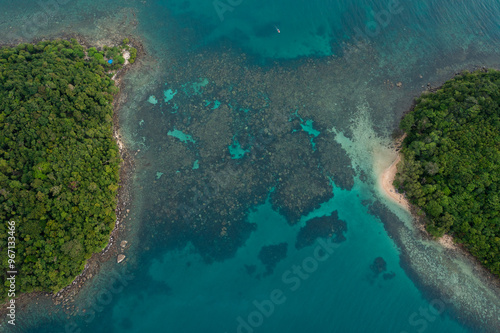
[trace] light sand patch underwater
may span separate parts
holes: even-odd
[[[336,134],[335,139],[347,153],[358,176],[364,174],[367,178],[365,182],[373,183],[376,196],[404,223],[396,224],[396,230],[400,251],[410,267],[416,274],[416,278],[429,290],[433,290],[439,294],[439,299],[445,301],[449,307],[455,309],[466,317],[486,323],[491,327],[500,327],[500,318],[498,314],[500,299],[498,289],[488,285],[487,279],[482,279],[475,262],[458,252],[449,252],[449,244],[442,244],[435,241],[422,239],[421,234],[412,222],[412,216],[397,203],[387,196],[380,183],[380,176],[388,169],[395,166],[394,162],[398,156],[392,141],[388,135],[382,137],[375,132],[370,118],[369,107],[366,103],[360,103],[352,120],[349,137],[334,128],[330,131]],[[495,288],[496,292],[491,292],[491,288]]]
[[[395,174],[395,165],[398,163],[393,163],[397,158],[397,154],[392,141],[388,135],[382,137],[375,132],[370,115],[370,106],[365,102],[360,102],[357,107],[357,111],[350,126],[351,138],[346,137],[343,133],[333,129],[332,130],[336,135],[335,139],[347,153],[351,160],[352,166],[358,173],[362,173],[369,177],[369,183],[377,184],[376,189],[376,194],[394,213],[404,221],[408,221],[408,204],[406,203],[389,187]],[[384,175],[386,182],[386,192],[383,185]],[[398,208],[404,208],[403,212]],[[389,170],[389,174],[385,172]],[[394,193],[394,196],[389,194]]]

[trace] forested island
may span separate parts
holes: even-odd
[[[462,244],[486,267],[496,275],[500,277],[500,71],[488,70],[462,74],[447,82],[438,91],[426,93],[417,99],[413,110],[404,116],[399,127],[407,134],[402,144],[402,159],[398,166],[398,173],[393,184],[400,192],[405,194],[409,201],[423,212],[427,230],[435,237],[440,237],[446,233],[452,235],[456,242]]]
[[[8,237],[15,236],[16,292],[50,291],[55,293],[72,282],[83,270],[86,260],[106,246],[116,221],[116,195],[119,185],[120,153],[113,135],[113,98],[119,92],[111,77],[127,62],[123,55],[130,55],[130,64],[134,61],[137,51],[129,46],[126,38],[120,46],[99,49],[83,47],[74,39],[68,40],[43,41],[36,44],[21,44],[15,47],[0,48],[0,221],[0,268],[1,272],[0,299],[6,299],[9,284],[6,272],[12,270],[7,257]]]

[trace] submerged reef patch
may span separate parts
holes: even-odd
[[[175,95],[175,102],[179,107],[176,113],[164,112],[165,105],[153,105],[153,110],[137,133],[147,148],[141,152],[146,169],[150,168],[153,175],[159,169],[164,174],[160,179],[153,179],[151,191],[155,195],[147,200],[145,210],[152,212],[153,228],[165,235],[161,246],[176,247],[192,242],[206,261],[223,260],[232,256],[254,227],[245,220],[249,211],[269,199],[274,209],[284,216],[289,224],[295,224],[303,217],[333,197],[333,186],[351,190],[354,183],[355,171],[344,147],[336,141],[336,133],[330,130],[334,127],[347,134],[351,123],[341,112],[350,112],[340,108],[341,101],[352,98],[352,92],[357,85],[335,88],[348,77],[337,77],[348,66],[358,66],[367,60],[356,61],[357,54],[353,54],[350,62],[327,59],[301,60],[285,65],[276,64],[267,68],[254,64],[242,53],[215,53],[203,51],[195,56],[173,61],[166,70],[170,98],[175,91],[183,92]],[[147,93],[157,96],[164,92],[164,86],[159,86],[160,91]],[[179,140],[164,139],[166,134]],[[173,129],[166,133],[164,128]],[[183,71],[173,70],[182,67]]]
[[[367,278],[367,280],[371,283],[369,284],[374,284],[379,276],[382,274],[382,277],[385,281],[393,279],[396,275],[394,272],[387,272],[387,262],[381,257],[376,257],[373,262],[369,267],[370,269],[370,273]]]
[[[377,276],[381,273],[386,271],[387,269],[387,264],[385,260],[381,257],[376,257],[373,262],[370,266],[370,270]]]
[[[297,236],[295,247],[299,249],[312,245],[319,238],[332,238],[338,243],[346,240],[344,234],[347,230],[347,224],[338,218],[338,212],[334,211],[330,216],[317,217],[307,221],[305,226],[301,228]]]
[[[277,264],[282,260],[286,258],[288,245],[287,243],[282,243],[274,245],[263,246],[260,251],[258,257],[263,264],[266,268],[266,273],[265,271],[264,276],[272,274]]]

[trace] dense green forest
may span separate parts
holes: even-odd
[[[500,277],[500,72],[493,70],[462,74],[447,82],[436,93],[426,93],[418,99],[413,111],[407,114],[403,119],[400,126],[407,134],[402,146],[403,159],[398,166],[399,173],[396,177],[394,184],[413,204],[422,209],[425,214],[427,229],[432,235],[439,237],[446,233],[450,233],[456,241],[463,244],[488,268]]]
[[[118,91],[111,78],[113,74],[125,62],[120,53],[125,49],[131,50],[127,45],[99,50],[92,48],[87,50],[73,39],[40,42],[36,44],[21,44],[16,47],[7,47],[0,49],[0,221],[0,250],[1,280],[0,299],[5,299],[9,284],[4,273],[8,270],[7,242],[12,227],[6,222],[15,220],[15,266],[19,273],[16,280],[17,292],[48,291],[56,292],[67,285],[83,270],[86,260],[106,246],[115,223],[116,192],[118,188],[120,156],[117,145],[112,135],[113,97]],[[137,51],[132,51],[134,58]]]

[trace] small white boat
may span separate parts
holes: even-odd
[[[277,32],[280,33],[280,30],[276,25],[274,26]]]

